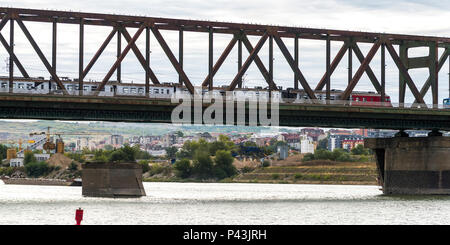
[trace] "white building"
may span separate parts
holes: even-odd
[[[300,152],[304,154],[309,153],[314,153],[315,149],[315,145],[313,141],[310,137],[306,136],[301,136],[301,147]]]
[[[147,151],[150,155],[155,156],[160,156],[158,157],[164,156],[166,155],[166,151],[164,150],[149,150]]]
[[[24,159],[22,158],[12,158],[14,159],[10,159],[10,167],[20,167],[24,166],[23,161],[24,163]]]
[[[50,154],[34,154],[34,156],[38,162],[45,161],[46,161],[50,158]]]

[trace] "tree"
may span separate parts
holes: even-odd
[[[364,148],[364,146],[360,144],[359,144],[351,150],[351,153],[354,155],[368,155],[370,154],[368,149]]]
[[[302,161],[302,162],[311,161],[315,159],[315,157],[314,159],[315,155],[311,153],[307,153],[303,156]]]
[[[126,143],[123,147],[118,150],[119,151],[123,152],[125,158],[122,160],[129,162],[135,162],[135,156],[139,148],[131,147],[127,144]]]
[[[26,165],[32,163],[36,163],[37,161],[32,152],[25,152],[24,159],[24,165]]]
[[[191,176],[192,172],[192,167],[189,160],[187,159],[183,159],[176,161],[174,164],[174,168],[176,171],[176,175],[181,178],[187,178]]]
[[[226,146],[224,142],[219,141],[215,141],[211,143],[210,142],[208,149],[209,147],[209,152],[212,156],[216,155],[216,152],[220,150],[225,150],[226,148]]]
[[[31,162],[26,165],[25,166],[25,170],[27,175],[31,177],[39,177],[43,175],[47,174],[52,171],[51,170],[50,166],[45,162]]]
[[[0,160],[5,159],[7,156],[7,148],[8,150],[7,146],[0,144]]]
[[[168,159],[172,159],[176,158],[176,154],[178,150],[179,149],[173,146],[172,147],[168,147],[164,150],[166,150],[166,155]]]
[[[237,169],[233,165],[234,158],[232,156],[230,151],[220,150],[216,151],[216,156],[214,160],[215,164],[214,169],[215,169],[214,173],[217,178],[221,179],[233,176],[237,173]]]
[[[203,179],[209,178],[212,177],[213,170],[214,164],[213,166],[213,161],[210,156],[208,152],[204,151],[197,151],[195,154],[193,164],[193,174],[197,176],[198,178]]]
[[[127,160],[127,156],[123,151],[119,150],[117,150],[113,152],[109,158],[109,161],[112,162],[120,162],[125,161],[126,158]]]
[[[319,140],[317,147],[317,149],[327,149],[328,145],[328,140],[329,139],[325,138],[321,140]]]
[[[145,173],[149,171],[150,169],[149,163],[147,161],[143,160],[142,160],[138,162],[139,166],[140,164],[142,168],[142,172]]]
[[[183,137],[184,135],[182,131],[177,131],[176,133],[177,137]]]
[[[74,171],[78,170],[78,166],[75,162],[71,162],[69,166],[68,165],[68,170],[73,171]]]
[[[76,162],[84,163],[85,161],[83,154],[77,153],[65,153],[65,155],[73,160],[78,161]],[[95,156],[97,156],[97,152],[96,151]]]

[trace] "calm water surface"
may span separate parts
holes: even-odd
[[[144,183],[147,196],[142,198],[124,199],[92,198],[81,197],[81,187],[10,185],[6,185],[0,180],[0,224],[50,224],[73,225],[75,210],[80,207],[84,209],[84,219],[82,224],[167,224],[171,225],[220,224],[241,225],[263,224],[450,224],[450,196],[384,196],[377,186],[323,185],[265,184],[179,183]]]

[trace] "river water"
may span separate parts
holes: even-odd
[[[75,210],[80,207],[84,210],[84,218],[81,224],[108,224],[204,225],[211,224],[226,225],[343,224],[450,224],[450,196],[383,196],[377,186],[337,185],[259,184],[219,183],[144,183],[147,196],[139,198],[125,199],[94,198],[82,197],[80,187],[48,186],[6,185],[0,180],[0,224],[50,224],[73,225]]]

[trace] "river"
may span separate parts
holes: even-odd
[[[83,225],[99,224],[199,225],[215,224],[220,225],[267,225],[328,224],[450,224],[450,196],[384,196],[377,186],[340,185],[261,184],[219,183],[144,183],[147,196],[139,198],[119,199],[81,197],[81,187],[52,186],[6,185],[0,180],[0,224],[46,224],[73,225],[75,210],[80,207],[84,210]]]

